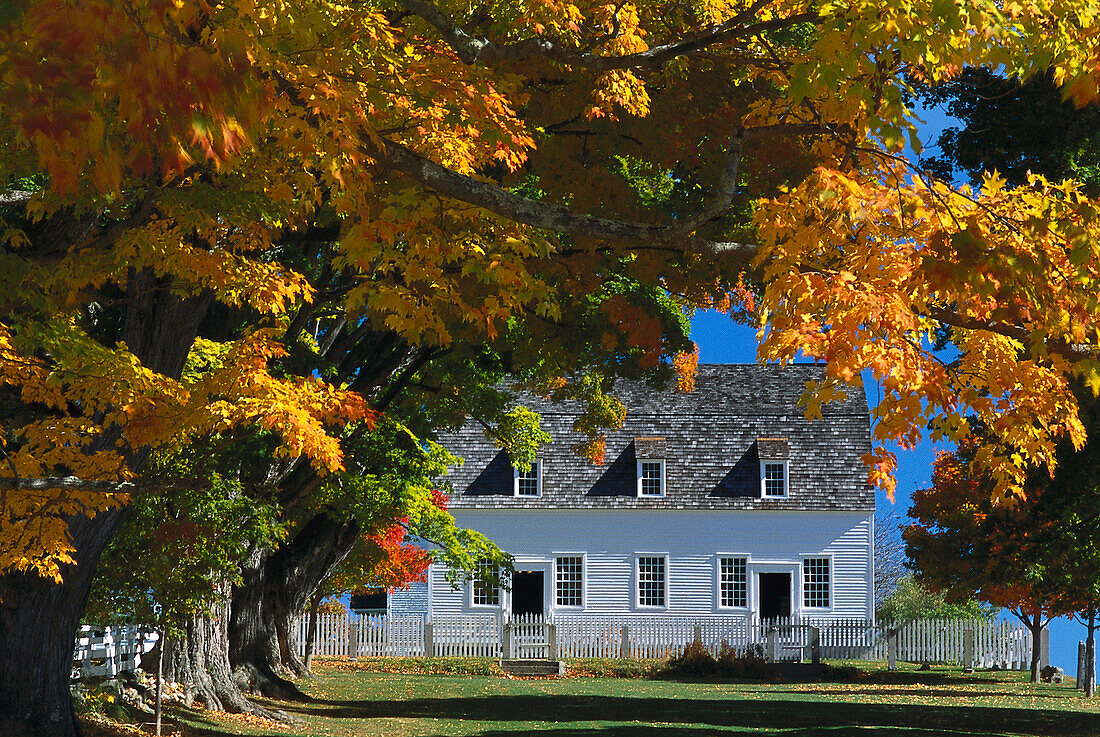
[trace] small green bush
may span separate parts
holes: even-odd
[[[566,660],[568,674],[572,676],[593,677],[636,678],[644,678],[654,676],[663,665],[660,661],[635,659],[582,658]]]

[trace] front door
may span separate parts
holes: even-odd
[[[782,617],[789,617],[791,613],[791,573],[759,573],[760,608],[759,612],[761,620],[772,620]]]
[[[544,611],[544,571],[516,571],[512,577],[512,615],[533,614],[543,615]]]

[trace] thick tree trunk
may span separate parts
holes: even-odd
[[[185,626],[183,634],[169,639],[165,647],[165,671],[167,680],[178,682],[184,686],[186,699],[201,701],[207,709],[234,713],[248,713],[289,722],[287,715],[281,712],[264,708],[248,700],[232,679],[228,651],[229,604],[224,600],[206,614],[192,617]],[[223,594],[228,596],[230,586],[226,585]]]
[[[61,585],[30,574],[11,574],[0,576],[0,734],[4,737],[73,737],[76,733],[70,689],[74,639],[100,556],[114,532],[121,514],[116,509],[91,518],[78,516],[67,519],[76,565],[62,567],[63,579]],[[188,351],[212,299],[207,295],[183,300],[169,288],[170,284],[147,270],[131,274],[125,314],[118,336],[148,369],[176,378],[180,377]],[[147,451],[130,452],[127,459],[132,470],[139,471]],[[100,442],[104,448],[118,441],[117,428],[106,428]]]
[[[64,581],[61,585],[33,574],[11,574],[0,577],[0,735],[7,737],[75,737],[76,731],[70,692],[74,641],[99,557],[114,531],[119,518],[119,511],[103,512],[94,518],[78,517],[69,519],[69,530],[75,549],[76,566],[63,566]]]
[[[234,589],[232,613],[230,624],[230,661],[233,666],[234,679],[243,690],[273,698],[307,700],[306,696],[285,676],[305,674],[305,669],[291,649],[290,631],[293,626],[293,617],[304,608],[314,591],[351,549],[361,529],[355,521],[337,521],[321,513],[304,525],[290,542],[271,554],[255,553],[244,572],[242,583]]]

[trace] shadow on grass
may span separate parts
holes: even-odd
[[[714,729],[780,730],[786,735],[806,736],[856,734],[873,727],[877,733],[971,735],[1049,735],[1058,737],[1100,734],[1100,715],[1044,709],[1028,709],[979,706],[844,703],[839,701],[818,701],[806,700],[681,699],[580,695],[511,695],[383,701],[318,701],[312,704],[293,704],[283,707],[289,712],[332,719],[361,719],[384,718],[458,720],[487,722],[604,723],[593,727],[564,727],[548,730],[558,737],[673,735],[713,733]],[[497,730],[477,733],[482,737],[517,734],[503,725]]]

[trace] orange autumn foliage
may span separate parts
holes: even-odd
[[[809,414],[868,369],[885,387],[876,415],[875,439],[914,445],[929,421],[936,437],[965,438],[967,413],[977,413],[1009,450],[981,458],[1006,488],[1018,487],[1025,464],[1049,462],[1059,433],[1083,439],[1066,376],[1097,378],[1095,206],[1071,185],[1043,182],[1007,191],[994,176],[977,195],[910,178],[891,157],[916,130],[906,91],[908,73],[935,82],[972,63],[1023,76],[1048,69],[1078,103],[1097,99],[1100,11],[1086,0],[1045,0],[1039,3],[845,2],[570,2],[467,4],[421,0],[336,4],[299,0],[12,0],[0,15],[0,169],[6,176],[0,212],[0,383],[6,475],[0,518],[0,570],[33,569],[55,578],[72,555],[63,515],[92,513],[124,503],[124,490],[99,486],[132,478],[150,450],[178,447],[197,435],[254,425],[275,432],[282,457],[305,457],[321,474],[342,468],[340,433],[346,424],[372,418],[364,399],[317,376],[291,378],[273,369],[283,344],[309,341],[284,334],[298,306],[316,298],[304,274],[317,264],[284,262],[280,242],[321,223],[334,233],[332,269],[348,276],[338,317],[441,352],[467,344],[503,348],[516,327],[557,336],[544,344],[563,375],[585,364],[661,366],[688,347],[669,342],[656,308],[606,293],[608,274],[660,294],[679,312],[718,305],[755,311],[766,330],[761,357],[782,362],[801,354],[828,360],[829,380],[806,393]],[[180,299],[212,299],[247,325],[228,342],[222,366],[195,378],[152,365],[147,347],[120,342],[105,315],[146,278]],[[622,406],[571,376],[566,395],[596,397],[579,428],[591,437],[578,450],[601,460],[600,429],[622,421]],[[619,325],[592,333],[590,348],[567,345],[579,328],[564,317],[593,294],[605,299],[595,310]],[[15,480],[59,473],[85,479],[84,488],[27,490]],[[946,326],[960,350],[960,363],[944,365],[928,349],[936,329]],[[869,458],[871,481],[891,489],[893,457],[880,449]],[[690,384],[690,357],[674,359],[684,388]],[[645,176],[623,177],[622,162],[641,162]]]

